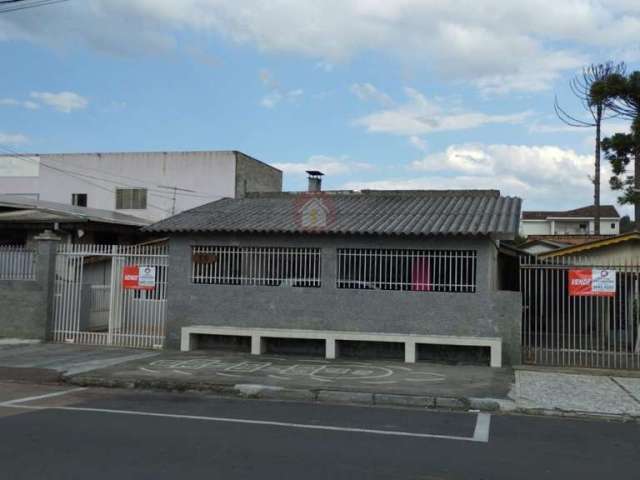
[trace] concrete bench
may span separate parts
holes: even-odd
[[[250,328],[223,326],[188,326],[181,329],[181,351],[191,351],[194,347],[194,335],[234,336],[251,337],[251,353],[258,356],[265,351],[265,338],[317,339],[325,341],[325,358],[330,359],[335,359],[338,353],[337,348],[337,341],[363,341],[404,343],[405,363],[415,363],[416,357],[417,345],[422,344],[465,346],[490,347],[490,367],[502,367],[502,338],[432,335],[399,334],[312,330],[260,328]]]

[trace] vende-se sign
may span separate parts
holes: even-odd
[[[616,290],[616,271],[604,269],[573,269],[569,271],[569,296],[591,296],[614,297]]]
[[[127,265],[123,267],[123,276],[122,285],[124,289],[151,290],[155,288],[156,280],[156,266]]]

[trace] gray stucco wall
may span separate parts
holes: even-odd
[[[45,237],[33,242],[37,252],[36,263],[36,281],[12,281],[0,280],[0,338],[16,338],[45,340],[48,336],[48,321],[52,300],[55,252],[58,242],[56,238]]]
[[[373,332],[503,337],[504,363],[520,363],[520,297],[518,292],[496,291],[496,247],[490,239],[393,239],[376,237],[284,236],[199,236],[175,235],[171,238],[168,283],[168,320],[167,343],[170,348],[178,348],[181,327],[189,325],[204,325],[343,330]],[[337,289],[336,284],[336,249],[341,247],[394,248],[477,249],[477,293],[410,292]],[[261,286],[206,285],[191,283],[191,249],[193,245],[282,246],[302,246],[322,248],[322,288],[288,288]]]
[[[282,172],[279,170],[269,165],[240,152],[235,152],[236,159],[235,192],[236,199],[243,197],[249,192],[277,192],[282,191]]]

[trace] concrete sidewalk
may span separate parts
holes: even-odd
[[[156,357],[132,361],[112,367],[70,376],[67,381],[76,385],[157,388],[176,390],[209,390],[253,397],[327,401],[466,409],[474,406],[476,398],[506,399],[514,381],[513,370],[474,366],[455,366],[427,363],[407,364],[399,361],[361,360],[328,360],[303,357],[265,355],[259,356],[233,353],[196,351],[192,352],[164,352]],[[484,405],[484,409],[498,409],[498,404],[494,402]]]
[[[216,392],[220,394],[256,398],[406,406],[422,408],[470,409],[557,415],[612,417],[623,419],[640,419],[640,372],[571,372],[548,369],[499,369],[479,366],[447,365],[422,362],[411,364],[395,361],[341,359],[332,361],[303,357],[243,354],[207,351],[184,352],[170,351],[159,352],[71,345],[28,345],[0,346],[0,380],[49,383],[58,381],[83,386],[159,389],[177,391],[196,390]]]
[[[525,411],[538,411],[546,413],[553,413],[583,415],[618,416],[640,418],[640,378],[621,374],[628,372],[596,372],[596,374],[558,372],[550,369],[536,370],[519,370],[515,372],[516,384],[510,395],[517,409]]]

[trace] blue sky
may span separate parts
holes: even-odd
[[[525,198],[525,208],[571,208],[591,203],[592,131],[566,128],[552,113],[556,93],[567,108],[580,112],[566,85],[585,63],[624,59],[632,70],[640,58],[640,6],[636,1],[454,0],[447,2],[424,0],[263,1],[239,0],[71,0],[64,3],[0,15],[0,54],[5,61],[0,83],[0,143],[22,152],[50,152],[238,149],[283,169],[287,189],[303,189],[306,168],[324,170],[326,188],[494,188]],[[603,201],[616,201],[607,184],[608,167],[603,166]],[[607,133],[627,128],[623,120],[611,120],[604,129]]]

